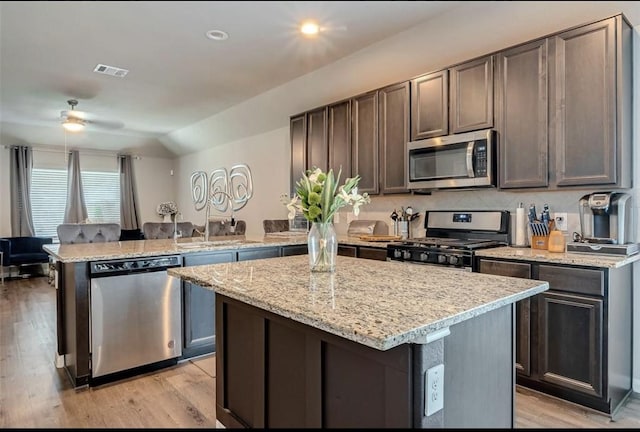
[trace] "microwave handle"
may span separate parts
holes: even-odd
[[[475,143],[475,141],[470,141],[467,146],[466,157],[467,174],[469,178],[474,178],[475,174],[473,164],[473,154]]]

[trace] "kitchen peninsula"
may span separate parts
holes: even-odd
[[[168,274],[216,291],[216,416],[227,427],[513,427],[515,387],[514,362],[514,303],[549,289],[548,282],[464,272],[397,262],[383,262],[338,256],[336,273],[310,273],[306,255],[170,269]]]

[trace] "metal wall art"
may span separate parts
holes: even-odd
[[[249,167],[245,164],[238,164],[233,166],[229,172],[224,168],[219,168],[211,172],[209,176],[203,171],[196,171],[191,174],[191,185],[192,199],[196,210],[199,211],[207,207],[207,204],[213,205],[219,212],[225,212],[230,207],[233,212],[242,209],[253,195],[252,175]]]

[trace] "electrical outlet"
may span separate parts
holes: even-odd
[[[554,217],[555,223],[556,228],[561,231],[567,231],[568,229],[568,213],[564,212],[556,212],[558,213],[554,213]]]
[[[425,415],[430,416],[443,408],[444,398],[444,364],[439,364],[427,370],[425,377]]]

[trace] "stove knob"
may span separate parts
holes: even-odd
[[[419,257],[420,261],[425,262],[429,261],[428,260],[429,254],[426,252],[422,252]]]
[[[447,256],[445,255],[438,255],[438,263],[445,264],[447,261]]]
[[[401,258],[402,256],[402,251],[398,249],[397,249],[393,251],[394,255],[394,258]]]
[[[404,251],[403,252],[403,258],[407,260],[411,259],[411,252],[407,250],[406,250]]]
[[[453,255],[449,257],[449,264],[453,265],[457,265],[459,262],[459,257]]]

